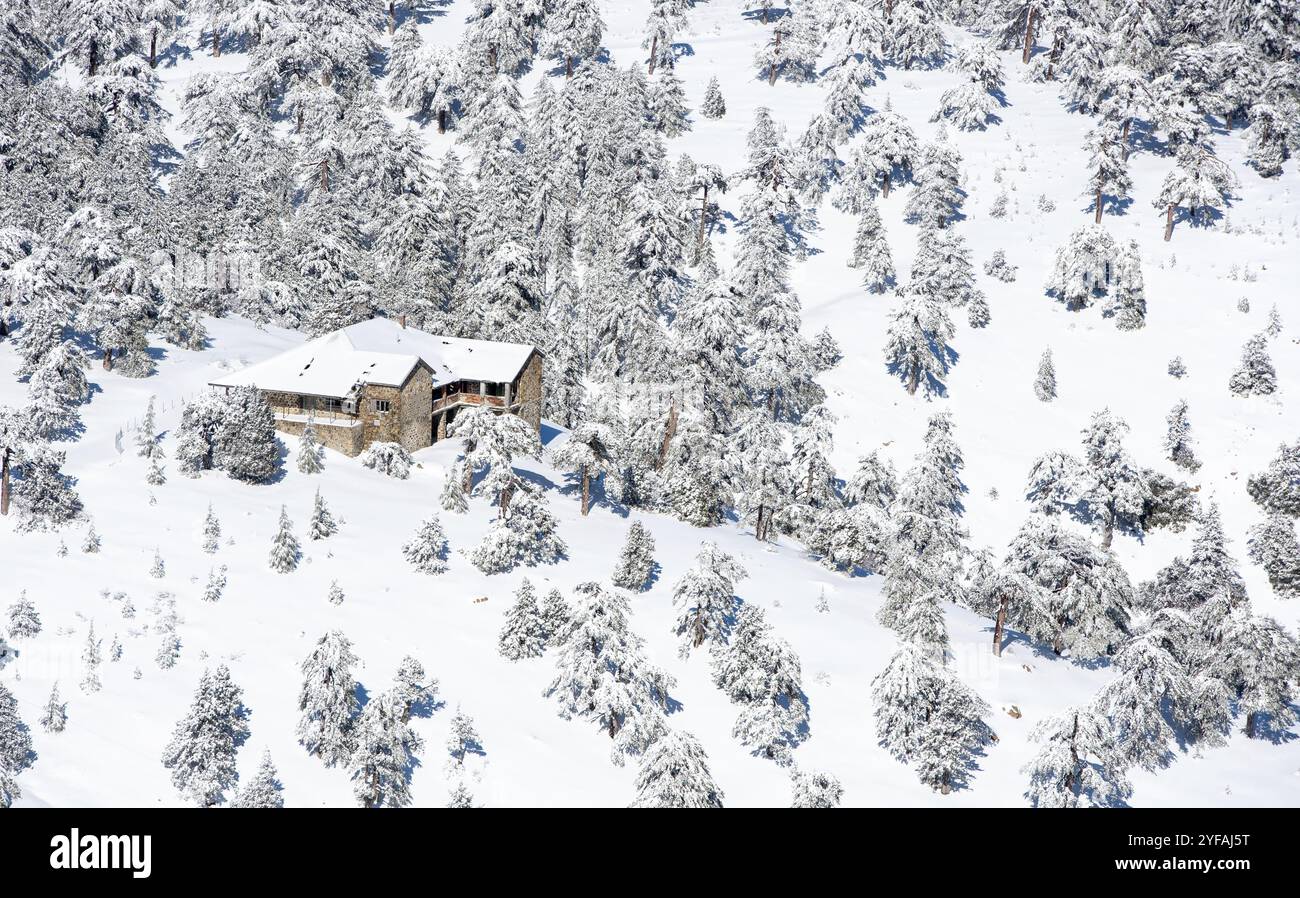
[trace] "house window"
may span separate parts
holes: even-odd
[[[342,401],[336,398],[318,397],[315,401],[317,410],[334,413],[342,413]]]
[[[390,400],[382,399],[376,399],[374,402],[374,410],[378,413],[385,413],[389,412],[391,408],[391,404]]]
[[[485,386],[485,390],[484,395],[495,397],[504,397],[505,393],[505,385],[498,383],[487,383]]]

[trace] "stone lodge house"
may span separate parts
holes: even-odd
[[[277,430],[300,435],[309,419],[323,445],[354,457],[375,441],[401,443],[408,451],[423,448],[447,436],[447,428],[462,408],[482,405],[519,415],[540,431],[544,356],[534,346],[437,336],[406,327],[403,320],[374,318],[319,337],[271,358],[209,382],[214,389],[253,385],[265,396],[275,415]]]

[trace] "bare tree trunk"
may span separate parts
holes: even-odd
[[[657,55],[657,43],[658,37],[656,34],[652,39],[652,44],[650,50],[650,55],[648,72],[651,76],[654,73]]]
[[[920,373],[920,368],[915,366],[911,369],[908,387],[909,394],[914,395],[919,385]]]
[[[696,256],[696,261],[698,262],[704,244],[706,229],[706,224],[708,205],[708,184],[703,185],[703,196],[697,237]]]
[[[890,172],[885,172],[883,177],[882,188],[882,198],[888,198],[890,192],[892,179]]]
[[[109,371],[113,370],[113,350],[110,348],[105,348],[102,364],[103,369]]]
[[[776,58],[779,54],[781,45],[782,32],[777,31],[775,37],[774,58],[769,68],[769,75],[768,80],[769,86],[774,85],[776,78],[777,65]]]
[[[1102,220],[1102,191],[1100,188],[1096,191],[1095,200],[1095,223],[1100,224]]]
[[[660,447],[655,464],[655,469],[660,471],[665,463],[677,428],[677,420],[678,416],[676,398],[673,398]]]
[[[765,505],[761,504],[757,510],[755,525],[755,535],[757,541],[763,542],[765,535],[765,527],[764,523],[765,511]]]
[[[488,60],[489,66],[494,73],[497,73],[498,63],[498,59],[497,48],[493,45],[488,47]]]
[[[98,61],[97,44],[96,40],[92,38],[89,42],[88,55],[88,77],[95,77],[98,67]]]
[[[154,27],[151,32],[149,58],[149,64],[151,69],[156,67],[156,53],[158,29]]]
[[[590,506],[590,484],[591,480],[589,471],[586,466],[582,466],[580,473],[581,479],[581,513],[584,517],[588,515]]]
[[[1174,204],[1167,205],[1166,224],[1163,241],[1168,242],[1171,240],[1174,223]]]
[[[1000,657],[1002,652],[1002,645],[1008,608],[1008,599],[1006,595],[1002,594],[999,600],[999,606],[995,622],[994,637],[994,652],[995,656]]]
[[[220,44],[220,31],[214,27],[212,35],[212,49],[214,57],[220,57],[221,53]]]
[[[388,31],[390,35],[395,33],[396,24],[395,20],[396,16],[395,11],[395,4],[394,0],[390,0],[388,7],[388,16],[389,20],[388,25]]]
[[[566,56],[566,79],[570,79],[573,77],[574,67],[574,56]]]
[[[1257,712],[1252,712],[1247,714],[1245,729],[1245,735],[1249,738],[1255,738],[1257,729]]]
[[[463,492],[467,495],[472,491],[473,479],[473,469],[466,463],[464,471],[462,483]]]
[[[1108,515],[1103,532],[1102,549],[1108,549],[1112,546],[1115,524],[1115,520],[1114,513],[1112,512]]]
[[[0,454],[0,515],[8,515],[10,499],[10,450],[7,446]]]
[[[445,133],[446,127],[446,110],[441,108],[438,112],[438,133],[441,134]]]
[[[1034,36],[1034,26],[1037,10],[1031,6],[1026,16],[1025,38],[1022,59],[1022,64],[1027,64],[1031,59]]]
[[[329,164],[327,159],[322,159],[320,163],[320,168],[319,172],[320,180],[320,185],[327,193],[330,189]]]

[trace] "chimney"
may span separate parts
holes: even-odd
[[[399,315],[399,323],[402,329],[406,329],[407,317],[405,314]]]

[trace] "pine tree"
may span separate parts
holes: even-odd
[[[1146,304],[1144,286],[1139,249],[1136,241],[1130,240],[1121,250],[1113,268],[1113,291],[1110,304],[1105,313],[1115,317],[1117,328],[1124,331],[1140,329],[1145,326]]]
[[[1229,664],[1238,673],[1233,684],[1239,698],[1239,707],[1246,717],[1243,732],[1248,738],[1260,738],[1266,726],[1280,732],[1295,723],[1297,718],[1294,711],[1296,671],[1300,668],[1300,648],[1295,639],[1273,618],[1249,614],[1247,608],[1235,611],[1229,620],[1224,641],[1228,646]]]
[[[407,723],[402,704],[392,694],[386,693],[368,702],[356,723],[352,736],[356,746],[348,763],[354,796],[362,807],[406,807],[411,801],[409,782],[410,770],[418,763],[414,755],[423,748],[423,740]]]
[[[945,143],[940,142],[925,146],[920,166],[915,175],[917,184],[909,196],[905,206],[906,220],[928,227],[942,228],[957,215],[966,194],[959,185],[960,154],[953,148]]]
[[[220,524],[215,514],[211,503],[209,503],[202,529],[203,540],[202,547],[206,553],[213,554],[218,551],[221,532]]]
[[[1176,464],[1190,472],[1196,472],[1201,465],[1192,448],[1191,426],[1188,420],[1188,405],[1186,400],[1180,400],[1173,408],[1167,417],[1167,428],[1165,447],[1168,457]]]
[[[296,461],[298,472],[306,474],[314,474],[319,473],[323,470],[324,450],[317,439],[313,422],[310,418],[304,426],[299,445]]]
[[[171,770],[173,786],[198,806],[211,807],[223,799],[226,791],[234,787],[237,779],[236,752],[248,737],[247,712],[242,703],[242,691],[231,678],[229,669],[223,664],[218,666],[215,672],[204,671],[187,715],[175,726],[172,739],[163,752],[162,765]]]
[[[862,206],[854,242],[853,254],[848,266],[862,269],[864,287],[870,292],[883,293],[892,285],[896,274],[891,253],[875,202],[869,198]]]
[[[337,580],[332,580],[327,594],[327,598],[330,603],[336,605],[341,605],[345,599],[344,592],[338,584]]]
[[[271,757],[269,749],[263,751],[257,772],[240,788],[230,804],[231,808],[284,808],[283,787],[278,778],[278,773]]]
[[[546,633],[536,599],[536,592],[529,580],[525,577],[516,592],[516,601],[507,611],[504,624],[498,639],[498,651],[504,657],[513,661],[529,658],[539,657],[544,654],[546,643]]]
[[[1040,359],[1037,376],[1034,385],[1034,393],[1041,402],[1049,402],[1056,398],[1056,374],[1050,347],[1044,350],[1044,352]]]
[[[710,78],[700,110],[701,114],[706,118],[719,119],[726,115],[726,106],[716,74]]]
[[[682,652],[684,656],[707,641],[719,648],[725,643],[736,607],[735,582],[747,576],[744,568],[714,543],[702,543],[694,565],[674,584],[673,600],[678,612],[674,630],[682,640]]]
[[[9,808],[22,794],[16,782],[16,777],[33,762],[34,758],[30,733],[18,714],[17,701],[5,685],[0,682],[0,809]]]
[[[423,522],[412,539],[403,546],[403,553],[408,562],[412,564],[418,572],[428,574],[438,574],[446,571],[447,541],[436,513]]]
[[[449,794],[449,798],[446,808],[474,808],[473,797],[462,780],[461,780]]]
[[[83,692],[90,693],[97,692],[102,688],[98,673],[98,669],[101,662],[99,642],[95,637],[93,621],[89,628],[86,642],[82,652],[83,678],[80,685]]]
[[[1247,491],[1254,501],[1270,512],[1279,512],[1293,517],[1300,516],[1300,440],[1293,446],[1282,445],[1276,458],[1272,460],[1264,473],[1247,478]]]
[[[1267,395],[1274,393],[1277,388],[1276,371],[1267,351],[1267,339],[1262,333],[1250,338],[1243,349],[1240,367],[1229,378],[1229,389],[1238,396]]]
[[[278,531],[273,540],[270,556],[270,566],[273,571],[280,573],[286,573],[295,570],[301,557],[300,545],[292,530],[292,524],[288,516],[286,507],[282,505]]]
[[[560,591],[552,588],[547,594],[543,600],[541,607],[541,619],[547,646],[551,647],[559,645],[565,641],[568,628],[572,618],[572,610]]]
[[[205,602],[215,602],[220,600],[227,584],[226,565],[211,569],[209,576],[202,598]]]
[[[40,721],[41,727],[47,732],[58,733],[64,730],[67,722],[66,703],[61,701],[57,681],[53,686]]]
[[[159,579],[165,577],[165,565],[158,549],[155,549],[153,560],[149,573],[152,578]]]
[[[473,719],[458,708],[451,721],[447,744],[447,751],[457,766],[463,766],[468,755],[475,755],[482,756],[486,754],[481,743],[481,739],[474,726]]]
[[[1105,686],[1095,701],[1110,719],[1119,752],[1126,762],[1152,772],[1166,765],[1173,759],[1169,744],[1177,737],[1164,714],[1165,703],[1178,707],[1187,704],[1189,685],[1185,671],[1166,647],[1166,636],[1162,629],[1154,627],[1131,637],[1114,658],[1121,674]]]
[[[95,530],[93,522],[88,523],[85,537],[82,546],[82,551],[87,554],[95,554],[99,552],[102,542]]]
[[[1300,597],[1300,542],[1297,537],[1294,523],[1283,514],[1273,513],[1261,524],[1255,526],[1250,533],[1249,549],[1250,557],[1266,571],[1270,584],[1278,598],[1286,599]]]
[[[900,292],[900,306],[891,314],[885,349],[885,358],[888,370],[902,381],[909,393],[914,395],[919,387],[926,396],[946,393],[944,379],[957,355],[946,342],[953,337],[955,330],[946,310],[939,300],[915,283],[908,283]]]
[[[630,526],[623,550],[611,578],[611,582],[615,585],[635,592],[641,591],[649,587],[657,565],[654,559],[655,543],[654,538],[638,519]]]
[[[309,539],[314,541],[327,538],[338,531],[338,525],[322,497],[318,487],[315,494],[313,509],[309,523]]]
[[[1128,198],[1132,183],[1127,170],[1127,149],[1123,138],[1113,121],[1105,120],[1094,127],[1087,136],[1084,147],[1090,154],[1088,168],[1091,173],[1089,181],[1089,190],[1094,202],[1094,220],[1096,224],[1101,224],[1105,199],[1110,196],[1112,208],[1122,207]]]
[[[730,643],[715,650],[712,667],[714,682],[734,702],[742,706],[731,734],[755,754],[785,766],[791,763],[791,753],[808,735],[808,706],[802,687],[799,657],[788,643],[776,637],[761,608],[747,604],[741,606]]]
[[[567,442],[551,453],[553,465],[574,472],[581,486],[581,514],[587,516],[591,503],[591,486],[593,481],[616,470],[612,447],[613,435],[603,424],[584,422],[571,430]]]
[[[692,734],[666,728],[649,746],[642,757],[636,781],[637,795],[631,806],[635,808],[722,808],[724,795],[713,780],[702,745]]]
[[[1032,806],[1063,808],[1086,807],[1111,807],[1122,804],[1132,790],[1124,774],[1124,765],[1117,752],[1109,722],[1090,707],[1067,708],[1061,715],[1044,719],[1035,726],[1030,738],[1043,746],[1023,770],[1029,777],[1029,785],[1025,795]]]
[[[792,796],[791,808],[839,808],[843,793],[843,788],[837,778],[825,772],[793,770],[791,774]]]
[[[330,631],[319,639],[314,649],[302,665],[304,680],[299,696],[299,709],[302,715],[297,727],[298,740],[310,754],[319,756],[327,767],[347,761],[355,745],[353,734],[358,706],[357,687],[351,669],[358,661],[347,638],[339,631]]]
[[[40,617],[33,602],[28,597],[24,589],[16,602],[8,608],[8,635],[10,639],[25,639],[37,636],[41,631],[42,627]]]

